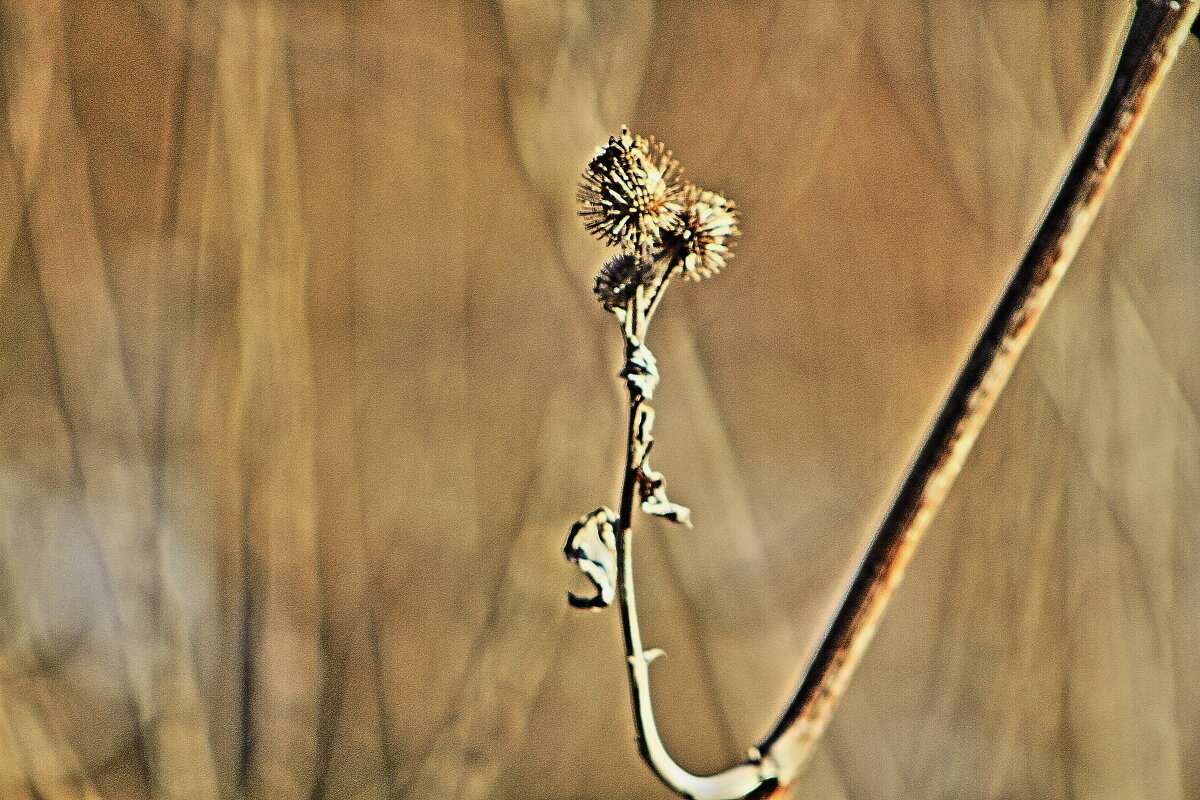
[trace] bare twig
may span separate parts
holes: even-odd
[[[644,394],[631,383],[629,387],[629,413],[625,462],[616,535],[617,563],[616,601],[620,609],[632,703],[636,726],[639,751],[665,784],[683,796],[703,800],[732,800],[746,796],[775,774],[756,761],[741,764],[713,776],[697,776],[680,767],[669,754],[658,732],[652,705],[648,671],[649,664],[661,651],[646,651],[640,634],[633,579],[632,542],[632,518],[635,494],[642,479],[649,434],[641,425],[647,410]],[[651,316],[661,300],[665,288],[676,268],[673,262],[655,285],[648,302],[641,308],[634,302],[629,309],[637,320],[633,327],[643,338]]]

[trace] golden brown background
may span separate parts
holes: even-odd
[[[0,6],[0,521],[0,798],[26,799],[667,798],[635,754],[615,615],[570,612],[563,596],[581,581],[559,552],[572,519],[616,497],[622,429],[618,334],[588,293],[602,249],[584,235],[573,205],[573,183],[592,149],[623,122],[668,141],[694,180],[738,200],[745,234],[737,259],[714,281],[673,288],[652,337],[662,371],[656,464],[697,518],[693,533],[643,523],[638,569],[649,643],[669,653],[652,670],[665,737],[686,767],[712,771],[741,756],[780,708],[908,457],[1036,221],[1109,73],[1128,2],[767,2],[294,0],[5,0]],[[1186,45],[1105,208],[900,592],[797,796],[815,798],[1200,798],[1200,366],[1200,45]]]

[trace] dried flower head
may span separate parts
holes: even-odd
[[[699,188],[689,183],[684,188],[681,199],[683,205],[678,226],[665,234],[659,257],[678,260],[681,272],[686,279],[697,280],[717,274],[732,255],[731,251],[738,235],[738,213],[733,202],[719,194]]]
[[[648,285],[653,277],[654,271],[652,263],[631,254],[620,254],[607,261],[601,268],[595,280],[594,290],[604,308],[609,311],[625,305],[636,293],[637,287]]]
[[[601,147],[585,169],[577,195],[587,230],[611,245],[658,245],[664,232],[678,224],[680,186],[678,182],[679,166],[661,142],[633,135],[623,125],[620,136],[610,137],[608,145]]]

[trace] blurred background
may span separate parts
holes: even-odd
[[[564,594],[583,583],[560,549],[573,519],[617,497],[623,431],[619,333],[589,294],[604,249],[582,232],[573,190],[586,159],[623,123],[668,142],[692,180],[738,201],[744,236],[729,269],[709,282],[672,287],[650,337],[661,369],[655,465],[695,516],[694,532],[640,522],[637,571],[647,642],[668,652],[652,671],[663,736],[685,767],[712,772],[743,756],[783,706],[901,472],[1027,240],[1106,82],[1132,4],[1115,0],[823,2],[280,0],[3,0],[0,20],[0,798],[26,799],[669,798],[635,754],[616,613],[572,612]],[[1200,798],[1200,361],[1200,43],[1185,46],[1104,209],[894,601],[796,798]]]

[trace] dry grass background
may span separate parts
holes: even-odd
[[[634,754],[615,616],[570,613],[563,594],[577,580],[559,552],[570,521],[614,496],[619,464],[619,338],[588,292],[602,250],[584,235],[573,207],[574,180],[593,147],[623,122],[669,141],[695,181],[728,192],[744,211],[741,254],[717,280],[673,289],[653,334],[662,370],[656,463],[697,518],[694,533],[643,524],[639,576],[650,642],[669,652],[653,669],[665,735],[687,767],[717,770],[760,736],[784,700],[906,460],[1041,210],[1103,84],[1125,19],[1125,2],[766,3],[316,0],[3,0],[0,114],[0,606],[0,796],[14,800],[162,798],[666,798]],[[796,797],[845,798],[1200,798],[1200,369],[1193,354],[1200,334],[1200,45],[1188,42],[1105,209],[912,569]]]

